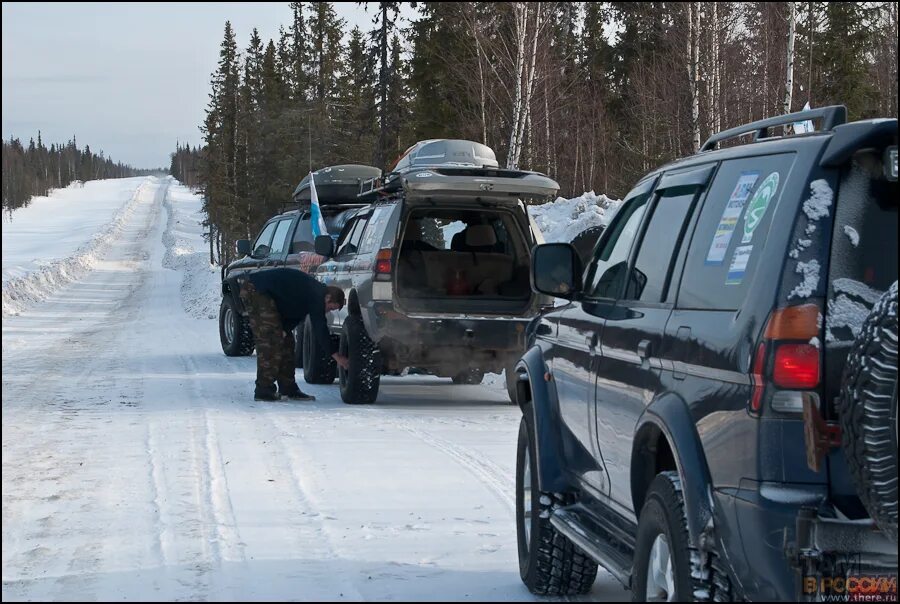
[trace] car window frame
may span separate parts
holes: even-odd
[[[272,249],[272,245],[274,242],[279,229],[283,223],[287,223],[287,227],[285,233],[282,243],[283,246],[281,250],[276,253],[278,258],[286,257],[290,250],[291,244],[293,243],[292,238],[294,222],[294,217],[289,217],[277,221],[276,226],[270,245],[269,257],[272,257],[276,252]]]
[[[269,252],[264,256],[256,256],[255,253],[258,248],[262,245],[266,245],[271,250],[271,243],[277,226],[278,220],[269,220],[264,226],[255,240],[251,252],[250,257],[254,259],[263,259],[269,257]],[[272,227],[271,235],[267,238],[267,243],[260,243],[261,239],[269,227]]]

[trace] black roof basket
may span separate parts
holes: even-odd
[[[847,111],[844,105],[835,105],[778,116],[757,121],[721,132],[710,137],[700,149],[701,152],[713,150],[719,142],[746,134],[754,132],[753,142],[769,137],[768,130],[778,126],[785,126],[802,121],[816,119],[822,119],[823,123],[820,131],[830,131],[836,126],[846,123],[847,119]]]

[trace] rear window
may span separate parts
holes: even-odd
[[[691,241],[677,301],[678,308],[697,309],[736,310],[741,307],[758,268],[758,261],[765,246],[775,209],[794,160],[794,153],[769,156],[745,158],[723,162],[707,195]]]

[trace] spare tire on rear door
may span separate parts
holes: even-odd
[[[862,502],[877,524],[893,542],[897,544],[898,530],[898,444],[897,431],[898,333],[897,311],[898,285],[895,281],[891,287],[874,306],[852,348],[845,367],[838,407],[842,432],[842,443],[846,453],[848,464]]]

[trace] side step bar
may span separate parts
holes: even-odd
[[[553,526],[599,564],[612,574],[615,578],[627,588],[631,588],[632,562],[632,557],[613,545],[615,541],[610,532],[603,527],[604,521],[593,514],[580,503],[554,510],[549,520]],[[597,538],[604,535],[610,539]]]

